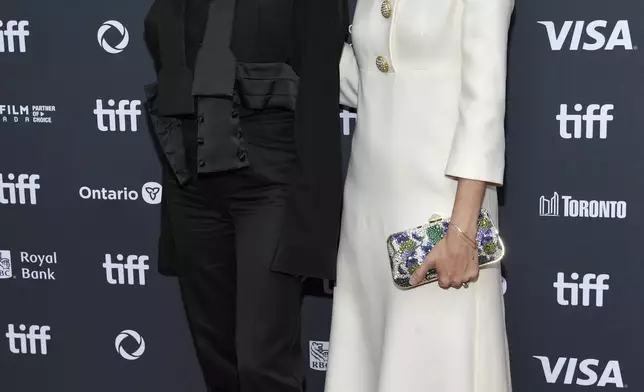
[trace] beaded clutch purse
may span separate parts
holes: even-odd
[[[425,258],[433,248],[446,234],[449,226],[449,219],[434,215],[427,224],[390,235],[387,240],[387,244],[393,281],[398,288],[408,289],[413,286],[409,282],[411,276],[417,268],[421,266]],[[496,228],[487,211],[481,209],[478,219],[478,228],[476,239],[479,265],[483,266],[498,262],[504,257],[505,248]],[[437,281],[438,278],[435,269],[430,269],[422,282],[413,287]]]

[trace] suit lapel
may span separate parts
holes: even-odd
[[[193,73],[186,65],[185,34],[184,28],[186,4],[186,0],[166,0],[159,25],[159,44],[162,67],[158,75],[158,109],[160,114],[164,116],[173,116],[190,114],[194,113],[194,104],[191,92]]]
[[[186,0],[166,0],[167,7],[161,7],[164,11],[161,17],[163,22],[159,24],[160,55],[164,67],[170,67],[185,66],[186,62],[185,43],[185,20]]]
[[[194,80],[192,90],[194,96],[215,96],[219,95],[232,96],[234,87],[236,59],[230,48],[235,12],[236,0],[215,0],[210,3],[207,23],[202,45],[196,59]]]

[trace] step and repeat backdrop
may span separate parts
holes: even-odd
[[[3,392],[78,392],[205,391],[191,343],[175,279],[160,276],[156,271],[156,243],[159,225],[160,167],[142,112],[143,85],[153,80],[152,67],[142,40],[142,21],[152,1],[3,0],[0,6],[0,298],[0,377]],[[514,388],[518,392],[644,391],[644,350],[641,279],[644,274],[642,243],[644,149],[644,60],[637,47],[644,43],[644,4],[634,0],[517,0],[509,57],[506,185],[502,193],[501,228],[508,247],[504,284]],[[311,281],[303,305],[303,345],[308,391],[323,392],[331,308],[332,282]],[[344,140],[347,161],[356,113],[339,111],[338,133]]]

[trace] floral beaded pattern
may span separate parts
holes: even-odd
[[[393,280],[396,286],[403,289],[412,287],[408,280],[416,269],[421,266],[425,258],[439,241],[446,235],[449,225],[449,219],[434,216],[430,219],[430,223],[394,234],[388,238],[387,243]],[[487,211],[481,210],[478,219],[478,229],[476,237],[479,265],[482,266],[500,261],[504,255],[505,249],[502,241]],[[430,269],[422,283],[429,283],[437,280],[436,270]]]

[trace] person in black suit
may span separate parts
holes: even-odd
[[[158,75],[156,83],[146,86],[146,115],[162,156],[163,174],[162,220],[158,267],[162,274],[177,276],[199,362],[209,391],[242,392],[301,392],[303,380],[299,336],[302,281],[307,277],[334,279],[342,198],[341,136],[338,130],[339,90],[338,65],[349,21],[344,0],[155,0],[145,20],[145,39]]]

